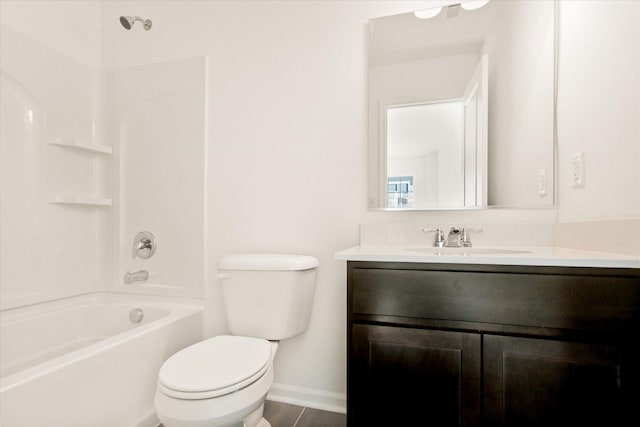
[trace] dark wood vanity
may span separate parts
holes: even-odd
[[[553,425],[576,426],[609,426],[640,425],[640,269],[394,262],[348,261],[348,368],[347,413],[349,426],[540,426]]]

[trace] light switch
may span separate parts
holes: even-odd
[[[546,196],[546,169],[542,168],[538,170],[538,193],[539,197],[543,197]]]
[[[576,154],[571,157],[571,176],[573,188],[574,187],[584,186],[585,175],[584,166],[584,154],[585,153],[581,152]]]

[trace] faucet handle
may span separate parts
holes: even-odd
[[[436,233],[434,242],[434,246],[437,247],[443,247],[444,245],[444,234],[442,228],[438,227],[436,228],[423,228],[422,231],[425,232],[434,232]]]
[[[470,232],[479,233],[483,231],[482,229],[464,227],[462,228],[461,243],[463,247],[471,247],[472,245],[470,238]]]

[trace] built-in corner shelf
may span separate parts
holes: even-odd
[[[112,149],[111,147],[99,144],[87,143],[83,143],[79,142],[72,138],[57,137],[48,143],[50,144],[59,146],[75,148],[92,152],[106,154],[112,154]]]
[[[110,198],[87,196],[69,195],[66,194],[62,195],[56,195],[52,197],[48,203],[57,204],[83,205],[90,206],[112,206],[112,199]]]

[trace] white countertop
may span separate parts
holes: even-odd
[[[640,257],[629,256],[556,247],[513,247],[495,248],[491,247],[473,248],[440,248],[407,244],[401,245],[383,244],[385,245],[361,245],[346,249],[335,253],[335,259],[349,261],[402,262],[427,263],[491,264],[496,265],[562,266],[569,267],[636,268],[640,268]]]

